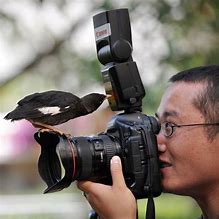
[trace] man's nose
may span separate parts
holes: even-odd
[[[167,148],[166,145],[165,136],[160,132],[157,136],[158,150],[160,152],[165,152]]]

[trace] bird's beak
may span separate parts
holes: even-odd
[[[106,99],[108,99],[112,97],[112,95],[108,94],[106,94]]]

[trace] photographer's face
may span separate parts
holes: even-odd
[[[178,194],[187,195],[195,197],[208,194],[209,190],[214,191],[214,188],[218,187],[219,181],[219,174],[216,172],[219,168],[219,161],[218,157],[219,153],[219,139],[218,134],[213,141],[210,141],[207,136],[205,128],[202,126],[191,126],[189,127],[182,127],[178,128],[176,127],[173,133],[170,137],[166,137],[160,132],[157,138],[158,142],[159,158],[163,163],[161,170],[163,178],[162,179],[162,183],[165,191]],[[171,84],[164,94],[157,112],[157,115],[161,123],[169,122],[178,125],[196,123],[205,123],[205,119],[199,110],[192,103],[195,97],[201,92],[205,85],[201,83],[192,83],[178,82]]]

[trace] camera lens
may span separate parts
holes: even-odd
[[[118,155],[120,151],[120,147],[115,138],[102,134],[98,136],[92,137],[76,137],[72,138],[71,145],[75,152],[76,150],[76,166],[77,166],[75,174],[75,179],[80,180],[87,179],[100,182],[101,181],[109,178],[110,174],[109,168],[111,159],[114,155]]]
[[[117,142],[115,138],[107,135],[101,134],[97,136],[93,137],[74,137],[70,139],[64,136],[57,135],[56,133],[50,132],[39,132],[34,135],[36,140],[41,146],[41,153],[38,164],[39,172],[42,178],[46,183],[48,187],[44,192],[45,193],[58,191],[64,188],[69,186],[74,180],[90,180],[107,184],[111,184],[110,169],[110,161],[113,156],[120,154],[120,146]]]

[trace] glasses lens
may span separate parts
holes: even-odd
[[[173,128],[170,123],[164,123],[161,125],[161,129],[164,135],[164,136],[168,137],[172,135],[173,129]]]

